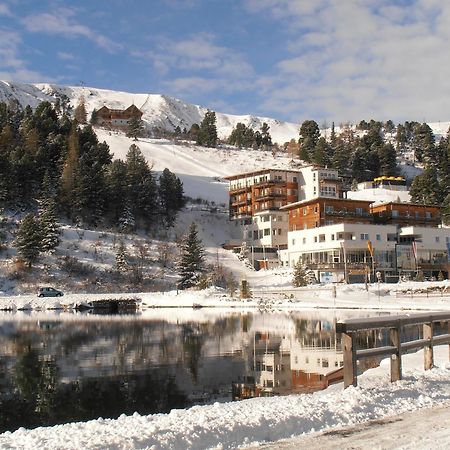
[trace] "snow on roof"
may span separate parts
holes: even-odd
[[[346,196],[350,199],[359,200],[369,200],[376,204],[392,202],[410,203],[411,199],[410,195],[408,191],[400,191],[381,188],[373,188],[369,189],[364,189],[356,191],[348,191]]]

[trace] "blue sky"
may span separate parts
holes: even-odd
[[[306,119],[339,123],[364,119],[393,120],[450,121],[450,2],[431,0],[224,0],[86,0],[70,1],[0,0],[0,79],[29,82],[50,82],[72,85],[83,83],[87,86],[134,92],[166,94],[222,112],[263,115],[299,123]]]

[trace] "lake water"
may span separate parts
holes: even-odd
[[[74,314],[1,314],[0,319],[0,431],[108,417],[114,418],[122,414],[167,412],[174,408],[184,408],[197,404],[234,400],[257,396],[283,395],[322,389],[339,378],[339,368],[343,366],[340,338],[335,332],[336,312],[320,312],[267,313],[234,311],[220,312],[214,309],[191,310],[183,309],[155,309],[142,315],[124,316],[101,316]],[[383,339],[378,334],[365,336],[368,343]],[[351,317],[351,312],[339,312],[339,319]]]

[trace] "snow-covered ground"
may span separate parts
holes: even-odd
[[[15,449],[116,449],[234,449],[321,431],[361,424],[370,420],[395,416],[402,413],[444,404],[450,401],[450,365],[448,361],[448,346],[435,347],[435,367],[427,372],[423,370],[423,352],[403,356],[403,369],[404,379],[395,383],[389,383],[389,360],[384,360],[378,368],[369,370],[358,378],[358,386],[343,390],[341,383],[315,394],[292,395],[284,397],[258,398],[232,403],[217,403],[180,410],[173,410],[167,414],[121,416],[117,419],[98,419],[83,423],[74,423],[30,430],[20,429],[12,433],[7,432],[0,435],[0,448]],[[421,441],[423,432],[412,428],[405,432],[404,441],[410,444]],[[375,443],[367,441],[368,448],[374,448]]]
[[[319,308],[334,309],[357,309],[391,311],[412,310],[450,310],[450,284],[448,280],[441,282],[409,282],[394,284],[370,284],[367,291],[363,284],[336,284],[336,297],[334,297],[332,285],[312,285],[302,288],[293,288],[291,283],[292,275],[290,271],[272,270],[269,271],[251,272],[251,276],[247,277],[252,293],[252,298],[240,299],[238,290],[233,297],[226,290],[215,288],[200,291],[194,290],[180,291],[135,293],[129,294],[120,293],[96,294],[67,294],[62,297],[40,298],[35,295],[9,296],[0,296],[0,310],[21,311],[41,311],[59,309],[71,311],[78,305],[101,299],[136,298],[140,300],[140,309],[143,313],[148,308],[184,307],[203,306],[201,307],[280,309],[290,310]]]

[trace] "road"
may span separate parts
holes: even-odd
[[[361,449],[370,450],[380,449],[387,450],[395,449],[410,450],[430,449],[437,450],[450,449],[450,404],[437,407],[424,409],[387,418],[368,422],[359,426],[335,429],[320,433],[316,433],[302,437],[285,440],[270,444],[262,445],[253,448],[268,450],[291,450],[305,448],[309,450],[351,450]]]

